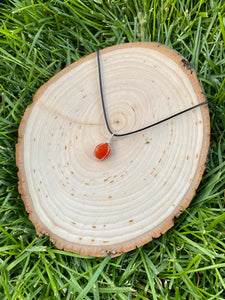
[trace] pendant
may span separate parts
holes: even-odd
[[[111,155],[111,147],[110,143],[113,136],[114,135],[112,135],[109,140],[105,143],[98,144],[95,149],[94,152],[94,156],[98,159],[102,161],[104,160]]]

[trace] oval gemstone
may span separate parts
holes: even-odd
[[[107,143],[102,143],[97,145],[94,151],[94,154],[96,158],[102,161],[106,159],[106,158],[110,156],[111,152],[111,148],[110,144],[106,142]]]

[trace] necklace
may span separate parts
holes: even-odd
[[[137,133],[150,128],[158,125],[171,119],[176,117],[189,111],[197,108],[203,105],[208,104],[208,101],[205,101],[198,104],[190,107],[184,110],[170,116],[159,121],[139,129],[121,134],[114,133],[111,129],[109,125],[109,124],[106,111],[102,85],[101,69],[99,52],[99,48],[97,48],[97,63],[98,67],[99,85],[101,98],[101,102],[103,111],[104,118],[107,129],[111,135],[110,139],[106,142],[97,145],[94,151],[94,154],[96,158],[102,161],[104,160],[111,155],[112,150],[111,147],[111,142],[113,137],[121,137],[126,136]]]

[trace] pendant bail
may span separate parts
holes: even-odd
[[[106,142],[110,144],[114,135],[114,133],[112,133],[112,134],[108,141]]]

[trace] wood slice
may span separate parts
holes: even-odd
[[[105,256],[109,254],[116,256],[140,246],[159,236],[173,226],[173,219],[181,213],[183,207],[187,207],[192,199],[199,184],[204,170],[209,144],[210,123],[208,107],[204,105],[147,130],[128,136],[113,138],[111,156],[104,161],[99,161],[94,157],[93,152],[97,144],[107,141],[110,136],[105,123],[102,110],[99,86],[96,53],[93,53],[64,69],[51,79],[38,90],[31,105],[26,110],[19,129],[19,138],[16,154],[19,178],[19,189],[30,217],[39,235],[47,234],[58,248],[77,253],[94,256]],[[114,46],[100,51],[100,55],[104,96],[110,125],[114,133],[122,133],[132,131],[156,122],[204,101],[204,95],[195,73],[186,60],[174,51],[158,44],[150,43],[132,43]]]

